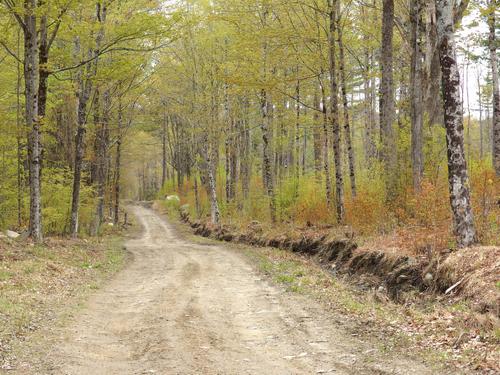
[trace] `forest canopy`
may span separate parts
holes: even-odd
[[[98,235],[106,222],[120,224],[123,199],[151,200],[177,194],[186,213],[199,220],[246,225],[253,221],[281,225],[325,225],[346,228],[361,236],[377,236],[397,233],[416,246],[430,246],[438,250],[475,244],[500,244],[500,101],[498,77],[498,7],[494,0],[443,0],[423,1],[265,0],[163,1],[135,0],[0,0],[0,229],[24,230],[37,242],[46,234]]]

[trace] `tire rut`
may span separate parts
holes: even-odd
[[[265,281],[242,256],[222,246],[210,246],[195,244],[177,237],[169,225],[151,210],[135,205],[133,212],[144,228],[143,237],[127,242],[127,248],[133,253],[133,261],[101,290],[92,296],[85,307],[59,334],[46,359],[44,369],[36,372],[50,374],[104,374],[108,375],[139,374],[348,374],[436,374],[421,362],[396,356],[383,355],[373,344],[359,340],[343,330],[321,306],[303,296],[289,294]]]

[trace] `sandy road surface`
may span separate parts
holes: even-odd
[[[86,307],[63,329],[44,362],[44,373],[51,374],[113,375],[140,374],[399,374],[435,374],[418,362],[403,358],[378,354],[377,348],[346,333],[322,307],[304,297],[287,293],[263,280],[244,257],[222,246],[194,244],[177,237],[167,223],[152,211],[141,207],[134,207],[133,211],[144,227],[142,238],[129,241],[127,247],[134,254],[131,263],[102,289],[91,297]]]

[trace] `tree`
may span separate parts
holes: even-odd
[[[341,139],[339,118],[338,109],[338,91],[335,46],[336,14],[336,2],[341,0],[333,0],[329,6],[329,28],[328,39],[330,86],[330,120],[332,125],[333,137],[332,141],[333,147],[335,170],[335,201],[337,220],[339,223],[343,221],[344,215],[344,196],[342,163],[341,158],[342,153],[341,148]]]
[[[380,135],[381,143],[380,156],[385,168],[385,180],[388,196],[392,196],[395,194],[396,164],[396,148],[394,131],[393,127],[394,115],[393,61],[393,38],[394,16],[394,0],[383,0],[382,31],[382,40],[380,64],[381,74],[379,101],[380,117]]]
[[[41,164],[42,160],[41,147],[41,134],[39,112],[39,81],[40,83],[38,36],[37,23],[38,6],[36,0],[28,0],[24,2],[23,9],[23,14],[18,13],[16,4],[12,1],[8,0],[4,0],[3,2],[22,29],[24,37],[24,53],[25,107],[25,116],[26,126],[28,130],[28,154],[29,174],[30,196],[30,208],[29,235],[37,242],[42,242],[43,238],[42,228],[41,205]]]
[[[495,0],[490,0],[487,17],[489,30],[488,45],[490,56],[490,63],[492,75],[493,91],[493,164],[497,176],[500,177],[500,93],[498,71],[497,52],[496,47],[497,43],[496,38],[496,19],[495,14],[497,5]]]
[[[470,200],[470,188],[464,146],[464,136],[463,117],[460,94],[460,77],[456,56],[454,36],[454,11],[453,0],[436,0],[436,14],[440,61],[442,76],[442,92],[444,103],[444,117],[446,133],[448,164],[448,177],[450,202],[453,215],[454,229],[459,247],[469,246],[475,242],[475,230],[472,210]]]
[[[411,91],[411,150],[412,166],[413,186],[416,191],[419,191],[421,187],[421,182],[423,175],[424,162],[423,157],[423,98],[422,85],[423,81],[422,68],[421,34],[422,22],[422,4],[421,0],[415,0],[410,3],[411,36],[410,43],[412,51],[411,58],[411,77],[410,81]]]

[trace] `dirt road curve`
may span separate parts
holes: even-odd
[[[287,293],[263,280],[244,257],[222,246],[194,244],[178,238],[164,221],[152,211],[141,207],[134,207],[134,212],[144,227],[143,238],[130,241],[127,245],[134,257],[129,266],[92,297],[86,306],[63,331],[59,340],[48,354],[46,371],[50,374],[114,375],[141,374],[406,374],[428,374],[435,373],[419,363],[402,358],[381,355],[376,348],[353,337],[341,329],[320,306],[304,297]]]

